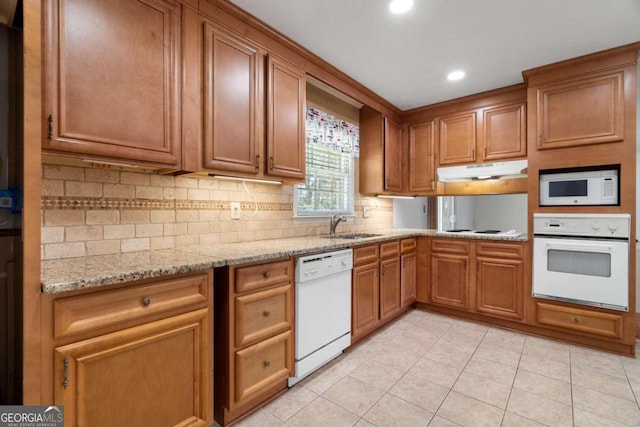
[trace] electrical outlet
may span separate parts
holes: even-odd
[[[370,215],[370,209],[368,207],[364,207],[363,210],[363,216],[364,218],[368,218]]]
[[[232,202],[230,203],[231,211],[231,219],[236,219],[236,220],[240,219],[241,215],[241,207],[240,202]]]

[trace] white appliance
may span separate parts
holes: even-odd
[[[485,179],[501,177],[508,177],[513,178],[526,177],[526,174],[523,174],[527,168],[528,163],[526,159],[521,160],[501,162],[473,164],[458,166],[442,167],[437,169],[438,180],[444,182],[477,179]]]
[[[341,354],[351,343],[351,274],[353,266],[353,251],[349,249],[301,257],[297,259],[295,274],[296,279],[295,290],[295,375],[288,380],[288,385],[292,386],[328,362]]]
[[[540,184],[540,193],[539,206],[601,205],[619,205],[618,169],[601,170],[579,171],[559,173],[541,171],[539,180]]]
[[[533,225],[533,297],[551,299],[623,311],[629,311],[629,256],[630,214],[534,214]]]

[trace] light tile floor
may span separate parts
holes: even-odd
[[[640,360],[553,341],[428,312],[412,310],[375,335],[290,389],[284,394],[236,425],[242,427],[297,426],[376,426],[380,427],[399,426],[503,426],[507,427],[548,426],[640,426]]]

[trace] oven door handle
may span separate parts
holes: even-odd
[[[552,250],[575,251],[579,252],[602,253],[613,253],[613,249],[611,245],[594,243],[566,243],[546,242],[545,249],[548,250]]]

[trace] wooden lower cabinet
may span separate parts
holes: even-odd
[[[380,321],[378,312],[380,296],[379,293],[379,266],[376,259],[376,262],[363,265],[355,266],[352,275],[352,338],[355,339],[367,334],[376,328]]]
[[[469,274],[470,252],[470,242],[466,240],[456,239],[432,239],[431,244],[431,287],[430,298],[432,303],[456,308],[465,309],[469,309]]]
[[[522,244],[516,244],[492,242],[479,242],[475,244],[477,248],[476,263],[476,311],[494,316],[517,319],[523,319],[524,287],[524,271],[523,248]]]
[[[524,315],[524,244],[519,242],[477,241],[458,239],[433,239],[431,247],[431,272],[430,303],[487,315],[521,321]]]
[[[407,307],[416,301],[416,290],[417,258],[415,251],[414,253],[403,255],[401,257],[401,307]]]
[[[190,425],[208,426],[211,420],[205,415],[211,412],[209,399],[204,399],[211,385],[206,375],[208,359],[206,353],[212,350],[201,347],[203,342],[208,342],[207,308],[56,348],[55,353],[55,403],[65,407],[65,426],[103,426],[144,425],[165,426]]]
[[[417,238],[401,239],[400,246],[401,251],[400,264],[401,271],[400,284],[400,303],[401,307],[408,307],[416,301],[417,291]]]
[[[216,289],[216,319],[215,342],[218,349],[215,361],[215,398],[214,411],[216,421],[221,425],[227,425],[287,388],[287,378],[293,374],[294,364],[294,263],[292,258],[270,262],[220,268],[215,270]]]
[[[576,308],[547,303],[536,302],[536,319],[539,324],[551,326],[587,334],[619,339],[623,338],[623,316],[619,314],[606,313],[593,310]]]
[[[400,261],[397,256],[393,258],[380,261],[380,320],[384,320],[398,312],[401,307],[400,284]]]
[[[290,355],[292,351],[292,332],[288,330],[283,333],[260,342],[250,347],[237,351],[235,355],[235,401],[240,402],[249,399],[275,384],[285,381],[290,375],[292,368]]]
[[[81,291],[47,297],[49,302],[44,305],[52,316],[52,336],[44,342],[51,343],[53,358],[53,395],[55,404],[65,407],[65,426],[111,426],[134,425],[171,426],[183,425],[208,426],[213,420],[212,271],[204,271],[165,278],[144,280],[101,290]]]
[[[352,276],[352,343],[367,335],[408,308],[408,305],[402,305],[402,298],[401,283],[402,273],[400,253],[400,241],[395,240],[374,245],[370,245],[354,249],[354,266]]]
[[[469,276],[468,271],[469,259],[469,255],[457,255],[436,253],[432,253],[431,260],[431,303],[464,309],[468,309],[469,305]]]

